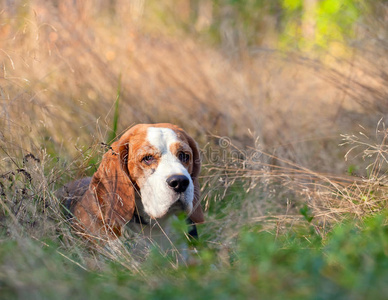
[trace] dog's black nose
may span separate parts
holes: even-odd
[[[183,175],[174,175],[172,176],[171,176],[166,180],[168,185],[176,192],[179,193],[185,192],[190,183],[189,178]]]

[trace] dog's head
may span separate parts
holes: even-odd
[[[201,165],[199,153],[196,143],[189,135],[177,126],[170,124],[140,124],[129,129],[112,147],[117,149],[121,168],[128,177],[133,186],[127,188],[137,189],[140,194],[144,212],[150,217],[154,219],[162,218],[180,211],[185,211],[196,224],[204,221],[203,213],[199,201],[199,187],[198,178]]]

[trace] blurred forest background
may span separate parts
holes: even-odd
[[[256,138],[260,138],[260,147],[278,156],[285,157],[305,166],[327,172],[346,173],[345,165],[338,162],[346,151],[337,147],[341,140],[340,133],[358,132],[359,123],[369,133],[374,131],[381,117],[386,121],[388,109],[387,92],[387,33],[388,7],[385,1],[331,0],[216,0],[212,1],[190,0],[40,1],[1,1],[0,55],[1,59],[1,135],[4,149],[17,145],[22,155],[44,148],[52,155],[69,161],[94,143],[107,142],[117,133],[136,123],[163,122],[177,123],[191,133],[203,147],[209,140],[209,135],[228,136],[239,147],[254,147]]]

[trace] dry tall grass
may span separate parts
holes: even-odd
[[[3,64],[2,93],[2,133],[26,149],[31,149],[33,143],[39,148],[44,140],[55,152],[75,154],[74,145],[89,145],[94,141],[105,141],[112,126],[113,110],[119,78],[123,78],[119,128],[124,129],[134,123],[167,121],[180,124],[193,134],[204,145],[207,133],[230,137],[241,145],[252,144],[248,129],[256,136],[260,136],[262,145],[281,154],[285,152],[300,163],[325,168],[331,155],[322,150],[330,147],[331,140],[337,145],[339,133],[350,129],[353,125],[347,124],[355,106],[351,100],[342,101],[345,97],[342,92],[317,76],[325,70],[319,67],[315,71],[288,56],[287,61],[279,59],[277,53],[262,53],[246,56],[242,59],[232,59],[189,38],[165,36],[144,32],[129,19],[119,13],[109,16],[106,11],[98,12],[89,1],[83,2],[84,7],[63,4],[56,6],[39,1],[32,1],[12,13],[8,7],[1,13],[4,23],[1,40],[1,52]],[[331,170],[337,164],[329,165]]]
[[[272,217],[275,225],[299,217],[300,204],[308,203],[320,221],[337,220],[343,212],[351,212],[356,216],[385,207],[387,194],[385,177],[387,153],[385,137],[376,146],[371,142],[367,151],[374,150],[377,157],[369,177],[363,169],[370,163],[359,160],[347,163],[343,158],[349,148],[337,146],[341,143],[340,133],[358,132],[358,123],[365,127],[365,136],[369,136],[379,119],[387,117],[385,71],[376,67],[387,62],[385,55],[378,64],[368,56],[385,48],[378,46],[366,53],[356,53],[350,58],[329,67],[311,60],[274,51],[253,51],[242,48],[239,57],[231,56],[189,37],[176,37],[154,30],[147,30],[148,26],[139,22],[141,7],[126,6],[124,1],[117,1],[121,6],[113,10],[102,3],[62,1],[58,3],[35,0],[4,7],[1,12],[0,49],[2,72],[0,80],[1,111],[0,116],[1,185],[2,219],[6,220],[7,229],[27,224],[38,239],[37,232],[65,237],[66,225],[59,232],[56,224],[65,222],[59,215],[59,206],[52,194],[55,188],[73,177],[82,176],[104,151],[99,144],[106,141],[112,130],[114,107],[118,85],[121,84],[119,131],[137,123],[168,122],[179,124],[194,136],[205,151],[225,151],[218,143],[230,138],[226,156],[214,161],[204,154],[203,191],[206,205],[228,198],[231,203],[219,208],[236,215],[229,218],[234,224],[209,217],[209,231],[218,232],[221,227],[230,226],[223,234],[234,230],[236,225]],[[357,165],[359,178],[343,177],[351,164]],[[361,143],[348,135],[347,142]],[[386,136],[386,130],[379,127],[379,135]],[[64,240],[68,246],[75,242]],[[43,212],[44,219],[36,218]]]

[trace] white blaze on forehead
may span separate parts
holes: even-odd
[[[147,131],[147,138],[150,143],[155,147],[160,150],[162,154],[164,154],[169,151],[169,146],[173,143],[177,142],[178,138],[176,134],[172,129],[166,128],[162,128],[150,127]]]
[[[150,144],[156,148],[157,148],[161,155],[161,157],[156,168],[152,174],[148,176],[144,184],[141,188],[142,203],[143,203],[145,212],[149,215],[155,218],[160,218],[166,215],[169,209],[176,201],[180,200],[184,206],[187,213],[191,212],[193,206],[192,204],[194,196],[194,186],[190,175],[187,170],[173,153],[171,153],[170,148],[171,144],[179,142],[178,136],[172,129],[164,128],[149,127],[147,130],[147,139]],[[170,176],[178,174],[184,175],[188,178],[190,182],[185,192],[181,193],[177,193],[167,184],[167,180]]]

